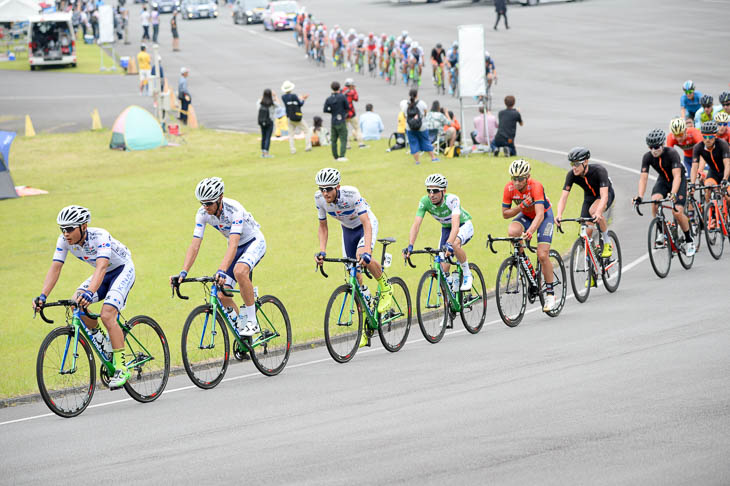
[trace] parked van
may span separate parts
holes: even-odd
[[[72,13],[51,13],[38,16],[34,16],[29,19],[28,36],[29,59],[30,69],[34,70],[37,66],[60,65],[70,65],[75,67],[77,63],[75,40],[75,35],[72,23]]]

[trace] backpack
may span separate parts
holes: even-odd
[[[269,113],[269,108],[265,106],[261,105],[259,108],[258,117],[258,122],[259,126],[269,126],[272,122]]]
[[[295,100],[285,102],[286,110],[286,115],[291,121],[298,122],[302,120],[301,104]]]
[[[421,129],[422,123],[421,115],[416,103],[413,103],[408,106],[406,113],[406,119],[408,126],[411,131],[417,131]]]

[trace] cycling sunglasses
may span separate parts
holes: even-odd
[[[513,181],[518,182],[524,181],[528,179],[528,176],[515,176],[511,177],[512,182]]]
[[[429,194],[437,194],[441,192],[443,190],[439,189],[428,189],[427,187],[426,192]]]
[[[61,234],[62,233],[70,233],[74,231],[78,226],[67,226],[65,227],[60,227]]]
[[[694,93],[694,90],[685,90],[684,92],[687,94],[691,94]]]
[[[722,103],[722,106],[730,106],[730,102],[724,102],[726,103]]]
[[[662,148],[664,146],[660,144],[661,145],[649,145],[648,147],[652,150],[658,150]]]
[[[320,192],[330,192],[336,189],[332,186],[329,187],[319,187]]]
[[[728,122],[716,122],[718,126],[728,126]]]
[[[703,134],[703,139],[708,140],[713,139],[717,136],[714,134]]]
[[[216,201],[209,201],[201,202],[202,205],[206,207],[208,207],[212,206],[212,205],[217,203],[217,199]]]
[[[584,161],[571,161],[569,163],[571,167],[576,167],[582,165]]]

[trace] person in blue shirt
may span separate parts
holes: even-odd
[[[696,90],[693,81],[689,80],[683,84],[684,94],[680,97],[681,115],[682,118],[690,117],[694,118],[696,112],[701,108],[700,101],[703,94]]]
[[[369,103],[366,106],[366,112],[360,116],[359,126],[364,140],[380,140],[384,127],[381,117],[377,114],[373,112],[373,105]]]

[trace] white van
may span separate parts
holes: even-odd
[[[29,57],[30,69],[34,70],[37,66],[58,65],[69,65],[76,67],[77,61],[75,39],[71,13],[51,13],[38,16],[34,16],[29,19],[28,36]]]

